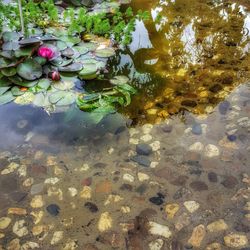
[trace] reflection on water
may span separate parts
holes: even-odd
[[[240,84],[249,78],[249,7],[232,2],[195,0],[187,1],[160,1],[136,0],[131,2],[134,9],[143,8],[150,10],[152,20],[146,23],[137,22],[133,42],[128,50],[122,51],[113,61],[113,73],[129,75],[140,91],[129,108],[120,112],[128,114],[128,118],[118,114],[107,116],[98,126],[90,122],[89,115],[73,107],[64,113],[48,114],[39,108],[10,104],[0,107],[0,250],[27,250],[31,249],[54,250],[108,250],[112,249],[131,250],[171,250],[202,249],[206,250],[249,249],[250,245],[250,174],[249,170],[250,156],[250,83]],[[135,126],[148,121],[155,123]],[[246,5],[248,0],[236,1]],[[154,124],[167,117],[161,124]]]
[[[137,22],[134,38],[129,50],[114,60],[114,72],[121,71],[125,74],[129,74],[141,92],[134,100],[133,104],[125,112],[133,118],[139,118],[142,123],[146,121],[158,122],[170,115],[188,110],[198,114],[211,111],[210,105],[213,107],[226,97],[237,85],[246,81],[249,77],[250,16],[249,5],[245,6],[235,2],[194,0],[188,1],[183,0],[169,1],[132,1],[132,6],[136,11],[142,7],[150,11],[151,19],[147,23]]]

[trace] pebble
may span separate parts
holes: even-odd
[[[136,146],[136,150],[137,154],[141,155],[145,155],[147,156],[151,154],[152,153],[152,149],[150,145],[143,143],[144,144],[139,144]]]
[[[134,128],[130,128],[129,131],[130,136],[132,137],[140,132]]]
[[[152,149],[154,152],[159,150],[160,148],[160,141],[156,141],[150,144],[150,145]]]
[[[1,175],[4,175],[12,173],[19,167],[19,164],[15,163],[16,162],[11,162],[8,166],[8,167],[1,171]]]
[[[42,195],[35,195],[31,201],[31,202],[30,204],[32,208],[40,208],[44,206],[43,198]]]
[[[77,189],[73,187],[69,187],[71,188],[68,188],[69,193],[71,197],[75,197],[78,193]]]
[[[130,213],[131,212],[131,208],[128,206],[122,206],[121,208],[121,212],[125,214]]]
[[[34,184],[34,180],[31,176],[30,178],[28,178],[23,182],[23,186],[25,187],[29,187],[32,186],[33,182]]]
[[[141,135],[140,140],[142,140],[144,142],[148,142],[152,140],[154,138],[149,134],[147,134],[142,136]],[[138,141],[138,143],[139,143],[139,142]]]
[[[146,156],[142,155],[135,155],[137,156],[133,156],[132,155],[131,160],[137,163],[142,166],[146,167],[150,167],[151,162],[150,161]]]
[[[28,250],[32,249],[39,248],[39,244],[35,242],[34,242],[29,241],[25,243],[21,246],[21,250]]]
[[[5,229],[9,226],[11,222],[11,218],[7,217],[1,217],[0,220],[0,229]]]
[[[146,174],[141,172],[138,172],[137,177],[138,175],[138,180],[141,182],[146,181],[150,179],[149,175]]]
[[[222,248],[221,249],[221,244],[215,242],[210,244],[206,247],[206,249],[204,250],[221,250]]]
[[[53,235],[50,243],[52,244],[50,245],[54,245],[61,241],[63,238],[64,232],[62,231],[55,231]]]
[[[190,223],[190,216],[186,213],[181,214],[178,218],[177,216],[177,222],[176,220],[175,227],[178,232],[179,231],[186,226],[188,226]]]
[[[17,173],[19,174],[19,177],[26,177],[27,173],[27,167],[28,166],[22,165],[17,169]]]
[[[195,143],[189,146],[189,150],[191,151],[198,152],[203,151],[204,147],[204,145],[200,142],[195,142]]]
[[[130,183],[134,182],[135,179],[134,176],[131,175],[127,173],[123,175],[123,180],[128,182],[132,182]]]
[[[44,187],[44,183],[38,183],[40,184],[36,184],[32,185],[30,192],[32,196],[33,195],[34,195],[42,192]]]
[[[194,181],[190,183],[190,187],[195,191],[199,192],[208,190],[208,187],[206,183],[201,181]]]
[[[21,248],[20,244],[20,240],[18,238],[14,238],[16,239],[11,240],[8,245],[7,250],[20,250],[20,246]]]
[[[220,113],[223,115],[225,115],[228,111],[230,107],[230,102],[226,101],[224,101],[220,103],[218,108]]]
[[[234,248],[241,248],[246,246],[247,244],[248,246],[248,240],[246,236],[242,234],[238,234],[233,233],[226,235],[224,238],[224,242],[227,247]]]
[[[94,203],[90,202],[86,202],[84,205],[85,207],[89,209],[90,212],[94,213],[98,212],[99,209],[98,208]]]
[[[219,156],[220,152],[217,146],[216,146],[212,144],[208,144],[205,148],[204,151],[204,155],[209,158],[211,158]]]
[[[34,226],[32,229],[32,234],[35,236],[37,236],[48,230],[48,226],[42,225],[36,225],[38,226]]]
[[[131,138],[129,139],[129,143],[135,145],[139,144],[139,139]]]
[[[216,173],[214,172],[209,172],[208,174],[208,178],[210,182],[215,183],[218,181],[218,178]]]
[[[207,228],[209,232],[216,232],[223,231],[228,229],[228,226],[223,219],[219,219],[219,220],[213,222],[208,225]]]
[[[113,220],[109,213],[110,212],[106,212],[102,213],[98,222],[98,230],[101,232],[107,231],[107,230],[111,229],[113,222]]]
[[[26,226],[24,226],[25,224],[25,220],[18,220],[20,221],[16,221],[13,227],[13,231],[18,237],[22,237],[28,234],[28,230]]]
[[[46,211],[47,209],[48,213],[52,215],[53,216],[57,216],[60,212],[60,207],[56,204],[49,204],[51,205],[47,206]]]
[[[190,213],[194,213],[195,211],[199,209],[200,205],[198,202],[194,201],[187,201],[183,203],[185,204],[184,205],[186,208]]]
[[[194,124],[192,127],[192,133],[196,135],[201,135],[202,133],[202,128],[200,124]]]
[[[236,188],[234,187],[238,184],[238,180],[233,176],[225,176],[223,181],[221,183],[223,186],[229,189],[231,189]]]
[[[47,178],[44,182],[45,184],[49,184],[53,185],[57,184],[60,180],[59,178],[55,177],[53,178]]]
[[[59,200],[63,200],[63,194],[61,189],[53,186],[52,186],[48,188],[47,193],[49,197],[52,196],[57,196]]]
[[[170,219],[174,218],[174,217],[179,210],[180,206],[176,203],[171,203],[173,204],[167,204],[165,208],[165,211],[167,215],[167,218]]]
[[[112,195],[114,194],[110,195],[109,195],[107,199],[104,203],[105,206],[111,204],[112,203],[116,203],[123,200],[123,198],[122,197],[118,195]]]
[[[40,223],[41,220],[44,214],[44,212],[42,211],[33,211],[30,213],[33,217],[33,221],[35,225],[39,223]]]
[[[155,222],[150,221],[148,225],[149,225],[149,233],[153,235],[156,235],[164,237],[168,239],[169,238],[173,235],[172,234],[169,228],[169,227],[159,224]]]
[[[164,241],[161,239],[157,239],[149,243],[149,250],[161,250],[164,244]]]
[[[92,196],[92,191],[91,187],[87,186],[84,186],[81,192],[80,193],[80,197],[86,199],[90,199]]]
[[[9,208],[8,210],[8,214],[21,215],[26,215],[27,213],[26,209],[22,208],[12,207],[14,208]]]
[[[149,134],[153,128],[153,125],[151,124],[144,124],[142,127],[142,132],[145,134]]]
[[[205,236],[206,232],[204,225],[200,224],[201,225],[196,226],[193,230],[191,237],[188,241],[188,243],[195,247],[199,248]]]
[[[0,239],[4,238],[5,236],[5,234],[1,233],[0,234]]]
[[[68,241],[64,246],[62,249],[63,250],[74,250],[78,248],[78,245],[76,240],[68,240]]]
[[[160,197],[155,197],[157,196],[149,198],[149,201],[154,204],[160,206],[158,205],[162,205],[164,202],[164,200]]]

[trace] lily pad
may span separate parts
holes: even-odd
[[[56,47],[61,51],[66,49],[67,48],[67,44],[64,42],[59,40],[59,41],[56,42]]]
[[[57,105],[58,106],[66,106],[71,104],[75,102],[76,97],[74,93],[72,92],[62,91],[58,91],[53,93],[49,96],[49,101],[53,104]]]
[[[6,104],[14,100],[15,98],[12,93],[11,91],[8,91],[6,92],[0,96],[0,105]]]
[[[112,48],[107,48],[103,49],[100,49],[95,51],[95,55],[98,57],[105,58],[111,57],[115,55],[115,50]]]
[[[82,70],[83,69],[83,65],[80,63],[73,63],[73,64],[63,67],[59,67],[58,70],[62,72],[77,72]]]
[[[6,77],[4,77],[0,79],[0,87],[6,87],[10,85],[11,85],[11,84],[10,80]]]
[[[19,87],[15,86],[11,88],[11,93],[12,91],[13,96],[19,96],[24,94],[26,92],[21,91]]]
[[[1,56],[7,59],[13,59],[14,58],[14,54],[13,51],[2,51],[0,52],[0,56]]]
[[[44,65],[45,65],[47,61],[46,58],[38,56],[33,59],[38,63],[43,66]]]
[[[52,62],[50,63],[58,67],[63,67],[68,65],[72,63],[73,61],[73,59],[70,59],[66,60],[61,57],[58,57],[53,60],[49,62]]]
[[[52,82],[48,79],[42,79],[40,80],[39,80],[38,84],[36,86],[37,88],[44,91],[48,89],[50,87],[51,83]]]
[[[84,77],[90,75],[96,74],[97,70],[97,67],[95,63],[87,63],[89,64],[84,64],[84,68],[79,72],[80,77]]]
[[[67,48],[61,52],[63,56],[70,58],[72,58],[75,52],[72,48]]]
[[[126,76],[120,75],[122,76],[115,76],[112,80],[111,78],[110,82],[115,85],[119,85],[124,84],[129,82],[129,78]]]
[[[10,81],[16,85],[18,85],[24,87],[32,87],[36,85],[38,81],[37,80],[33,81],[29,81],[23,80],[20,76],[19,78],[16,74],[15,76],[8,77],[9,81]]]
[[[21,36],[21,34],[17,32],[4,32],[2,36],[2,37],[5,43],[6,42],[15,41],[19,40],[19,39]]]
[[[16,68],[12,67],[13,68],[9,67],[11,68],[5,68],[1,70],[1,73],[5,76],[10,77],[8,76],[12,76],[16,74]]]
[[[69,90],[73,88],[74,86],[74,82],[69,80],[64,80],[53,84],[53,86],[51,86],[55,89],[60,90]]]
[[[72,47],[72,46],[77,44],[81,42],[81,39],[78,37],[76,37],[65,35],[61,36],[60,35],[60,39],[67,44],[68,47]]]
[[[15,50],[19,49],[20,46],[19,46],[18,42],[17,42],[9,41],[11,42],[5,42],[2,46],[2,48],[5,52],[5,50]]]
[[[8,87],[0,87],[0,95],[2,95],[10,89],[10,86],[6,86]]]
[[[39,94],[35,95],[33,102],[34,105],[40,107],[46,107],[51,105],[48,98],[48,95],[44,93],[37,93]]]
[[[37,44],[41,43],[41,39],[36,37],[32,37],[30,38],[26,38],[19,41],[19,45],[24,46]]]
[[[22,95],[17,97],[14,101],[16,103],[22,105],[27,105],[32,103],[34,99],[35,95],[31,92],[27,92],[29,91],[26,92]]]
[[[81,55],[83,55],[89,52],[89,49],[87,47],[83,46],[75,46],[74,48],[73,46],[74,50],[78,51]]]
[[[31,46],[22,48],[19,49],[14,52],[15,56],[19,58],[20,57],[27,56],[31,56],[32,53],[34,49],[34,46]]]
[[[42,68],[40,64],[36,61],[33,59],[27,59],[26,61],[18,65],[17,69],[17,73],[23,78],[27,80],[34,80],[40,78],[42,75]]]

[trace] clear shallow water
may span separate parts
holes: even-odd
[[[214,32],[215,28],[220,30],[218,50],[229,62],[224,64],[212,63],[210,59],[203,59],[198,65],[193,66],[193,56],[181,49],[180,42],[187,42],[181,34],[191,37],[200,29],[191,28],[190,24],[209,13],[211,18],[223,10],[229,12],[232,6],[216,7],[210,2],[191,1],[188,5],[183,1],[170,2],[166,8],[164,3],[133,1],[131,6],[138,8],[152,9],[153,15],[161,6],[169,20],[177,20],[185,24],[182,30],[176,23],[172,29],[178,33],[172,40],[166,40],[162,31],[154,31],[152,21],[145,25],[139,24],[130,53],[120,51],[112,70],[135,77],[135,83],[141,91],[129,109],[120,111],[126,116],[118,115],[108,117],[96,127],[88,121],[88,115],[73,109],[76,114],[68,115],[61,113],[49,115],[42,110],[33,107],[11,104],[0,107],[0,191],[0,249],[33,249],[133,249],[247,249],[249,245],[250,232],[249,221],[250,179],[249,174],[250,88],[247,82],[249,56],[239,59],[244,43],[225,47],[221,40],[228,38],[237,38],[239,42],[246,37],[241,34],[244,25],[248,25],[248,14],[238,14],[234,6],[238,27],[229,22],[228,30],[234,34],[227,35],[224,24],[218,28],[220,22],[213,22],[211,26],[204,26],[203,32]],[[233,75],[233,82],[224,86],[217,72],[216,77],[210,75],[219,69]],[[153,59],[160,56],[158,63],[145,67],[145,59]],[[184,105],[178,106],[183,99],[198,103],[195,107]],[[153,52],[145,50],[136,55],[138,48],[151,47],[150,43],[154,45]],[[215,81],[223,88],[213,93],[209,88],[214,85]],[[177,58],[164,48],[171,49],[178,46]],[[207,90],[207,97],[197,98],[198,94]],[[158,116],[159,109],[168,113],[166,116]],[[198,75],[189,75],[195,66]],[[167,23],[165,34],[172,34]],[[142,150],[136,149],[136,144],[143,144]],[[150,155],[137,157],[142,151]],[[175,108],[172,115],[169,111],[170,105]],[[184,68],[182,74],[178,76],[179,70]],[[166,89],[169,96],[164,99]],[[144,145],[150,145],[152,152]],[[172,67],[168,63],[172,57]],[[164,98],[163,102],[157,98]]]

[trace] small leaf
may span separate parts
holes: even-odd
[[[12,95],[11,91],[9,91],[0,96],[0,105],[6,104],[14,100],[16,98]]]
[[[74,103],[76,98],[74,93],[70,92],[62,91],[58,91],[53,93],[49,96],[49,101],[53,104],[55,104],[59,106],[64,106],[69,105],[73,103]]]
[[[12,76],[16,74],[16,68],[12,67],[13,68],[9,67],[11,68],[5,68],[1,70],[1,73],[5,76],[9,76],[7,77]]]
[[[2,95],[10,89],[9,85],[8,87],[0,87],[0,95]]]
[[[115,55],[115,50],[111,48],[107,48],[103,49],[100,49],[95,51],[95,55],[98,57],[105,58],[111,57]]]
[[[40,78],[42,75],[42,68],[40,64],[36,61],[33,59],[27,59],[26,61],[18,65],[17,69],[17,73],[22,77],[27,80],[34,80]]]

